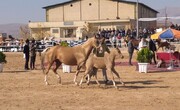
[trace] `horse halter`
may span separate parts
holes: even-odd
[[[105,39],[101,37],[95,37],[96,39],[96,44],[99,45],[95,48],[100,48],[102,45]]]

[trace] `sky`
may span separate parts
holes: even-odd
[[[45,21],[45,9],[41,8],[50,5],[56,4],[67,1],[69,0],[1,0],[0,5],[0,24],[20,23],[28,23],[28,21],[37,22]],[[143,3],[151,7],[156,10],[165,8],[166,7],[180,7],[180,0],[139,0],[139,2]],[[136,0],[126,0],[129,1],[138,1]]]

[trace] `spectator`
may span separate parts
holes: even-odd
[[[24,69],[27,70],[29,70],[29,41],[28,38],[25,42],[25,43],[24,47],[23,52],[25,55],[25,65]]]
[[[156,63],[155,53],[157,50],[156,45],[154,41],[150,38],[149,43],[149,48],[153,53],[153,57],[152,55],[155,65]]]
[[[143,48],[147,47],[147,42],[146,44],[145,38],[142,37],[140,42],[139,43],[138,49],[141,50]]]
[[[134,47],[132,41],[133,37],[131,35],[129,42],[128,41],[128,46],[129,60],[129,65],[132,66],[133,65],[132,62],[131,62],[134,50]]]
[[[116,47],[116,38],[115,34],[112,38],[113,46],[115,49]]]
[[[33,39],[30,46],[30,69],[33,70],[35,69],[35,65],[36,55],[36,47],[35,40]]]

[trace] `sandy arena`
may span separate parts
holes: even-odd
[[[102,83],[100,88],[96,83],[93,77],[89,87],[84,82],[82,88],[74,85],[73,80],[75,73],[75,67],[72,68],[72,73],[62,73],[62,69],[58,70],[62,78],[62,85],[57,83],[57,77],[50,70],[49,77],[49,81],[50,85],[46,86],[44,82],[44,75],[42,74],[42,70],[40,70],[40,59],[38,55],[36,59],[37,70],[24,71],[24,61],[22,52],[17,53],[6,53],[7,57],[7,64],[4,65],[4,69],[3,73],[0,73],[0,110],[180,110],[180,71],[172,72],[168,72],[142,73],[138,73],[135,66],[115,66],[126,86],[124,88],[119,82],[118,85],[119,89],[118,90],[113,87],[112,84],[104,85],[101,71],[98,71],[98,78]],[[121,60],[120,59],[117,61],[128,61],[128,53],[124,50],[125,59]],[[83,71],[81,72],[78,78],[79,82],[83,72]],[[133,60],[135,62],[135,54]]]

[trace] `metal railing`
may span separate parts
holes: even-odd
[[[0,46],[0,52],[22,52],[23,50],[23,46]]]

